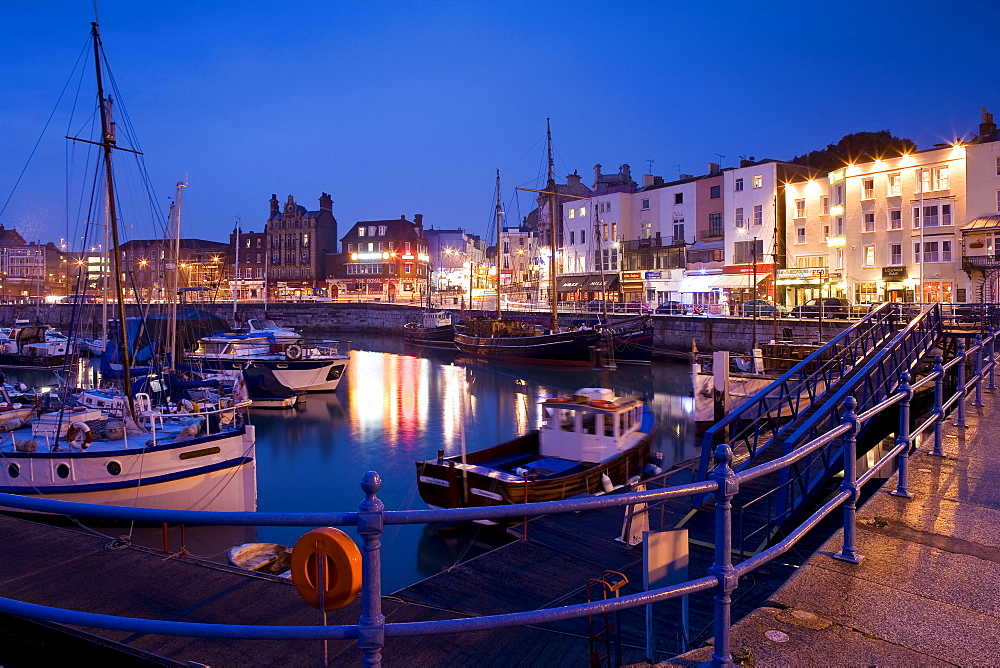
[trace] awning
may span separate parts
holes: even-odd
[[[686,293],[693,293],[710,292],[715,285],[714,281],[721,276],[716,274],[714,275],[703,275],[685,276],[681,281],[678,292]]]
[[[619,288],[619,278],[617,274],[607,274],[603,275],[595,274],[590,276],[584,289],[587,291],[600,292],[617,291]]]
[[[714,287],[732,289],[750,289],[752,282],[753,274],[723,274],[715,277]],[[769,273],[757,274],[757,282],[758,284],[767,278]]]
[[[979,217],[967,224],[961,229],[963,235],[971,233],[995,231],[1000,231],[1000,214],[995,215]]]
[[[562,292],[582,292],[588,290],[585,286],[590,277],[589,275],[578,275],[574,276],[568,275],[566,276],[557,276],[557,291]]]
[[[716,250],[724,248],[724,240],[710,241],[699,240],[688,247],[688,250],[696,251],[707,250]]]

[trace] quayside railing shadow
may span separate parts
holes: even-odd
[[[967,350],[960,346],[958,356],[946,364],[938,357],[932,372],[912,386],[908,372],[901,373],[897,390],[859,414],[854,396],[843,397],[839,423],[778,458],[737,472],[733,468],[733,452],[727,443],[719,444],[712,453],[717,464],[705,479],[677,485],[591,498],[502,506],[453,509],[386,511],[377,495],[382,483],[377,473],[369,472],[360,483],[365,496],[356,512],[318,513],[256,513],[154,510],[91,505],[0,494],[0,504],[11,508],[92,518],[195,525],[260,526],[355,526],[361,539],[362,565],[361,613],[357,625],[305,626],[212,624],[133,618],[77,611],[0,598],[0,612],[61,624],[160,635],[211,638],[282,640],[355,640],[364,666],[380,666],[386,638],[461,633],[546,623],[625,610],[700,592],[714,593],[714,608],[712,665],[733,665],[730,634],[732,597],[740,578],[787,552],[824,518],[843,507],[843,542],[834,558],[853,563],[861,562],[855,542],[856,505],[860,487],[873,478],[885,464],[896,457],[899,477],[893,495],[908,497],[908,463],[915,450],[912,443],[926,432],[933,434],[931,455],[942,455],[942,428],[946,413],[954,408],[959,426],[965,426],[965,399],[971,394],[980,406],[984,382],[993,391],[996,333],[991,333]],[[663,501],[713,494],[714,498],[714,562],[703,575],[675,585],[599,601],[489,616],[387,624],[381,610],[381,538],[385,525],[508,519],[646,504],[645,512],[654,512]],[[742,486],[771,473],[797,465],[833,442],[843,443],[843,481],[838,492],[773,545],[738,563],[733,563],[733,498]],[[856,476],[856,437],[862,425],[898,405],[899,423],[895,446],[862,476]],[[911,430],[910,402],[915,390],[933,383],[935,402],[931,416]],[[958,385],[949,397],[944,396],[944,378],[951,368],[957,369]]]

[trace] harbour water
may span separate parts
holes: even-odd
[[[492,369],[445,352],[406,347],[399,337],[352,336],[349,368],[336,393],[309,394],[301,408],[278,411],[252,410],[251,419],[257,430],[258,511],[342,512],[356,510],[363,497],[359,482],[366,471],[377,470],[383,481],[379,495],[388,510],[426,508],[416,491],[416,461],[435,457],[441,448],[448,455],[487,447],[539,426],[538,399],[551,394],[566,394],[583,387],[609,386],[619,394],[639,397],[650,403],[660,419],[659,450],[666,466],[694,455],[693,425],[688,422],[692,407],[690,376],[686,364],[656,363],[650,366],[621,366],[615,371],[601,371],[508,365]],[[383,540],[383,591],[390,592],[429,576],[504,539],[504,532],[478,527],[446,532],[419,526],[387,526]],[[183,546],[195,556],[224,560],[226,547],[252,539],[290,545],[309,528],[261,527],[255,531],[187,527]],[[164,540],[158,528],[133,529],[133,540],[159,548]],[[181,547],[178,529],[172,529],[168,539],[171,551]],[[24,380],[33,386],[46,382],[36,375]]]

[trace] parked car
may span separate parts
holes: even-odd
[[[646,304],[638,301],[631,301],[624,304],[624,311],[628,313],[649,314],[653,314],[653,309]]]
[[[776,313],[780,315],[782,311],[780,307],[767,300],[761,299],[755,299],[744,303],[741,310],[743,316],[749,317],[753,315],[755,310],[758,317],[774,317]]]
[[[814,298],[801,305],[794,307],[791,312],[791,317],[806,318],[819,318],[822,305],[822,316],[825,318],[833,318],[846,319],[850,312],[851,306],[849,301],[843,298],[827,297],[822,298]]]
[[[654,312],[657,314],[682,315],[687,313],[689,305],[675,301],[665,301],[656,307]]]

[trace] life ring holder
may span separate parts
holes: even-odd
[[[71,423],[67,430],[66,441],[72,446],[84,451],[89,447],[93,440],[93,435],[89,425],[81,421]]]
[[[603,400],[590,400],[590,405],[597,408],[608,409],[615,409],[619,408],[619,404],[613,401]]]
[[[362,585],[362,559],[360,551],[352,539],[343,531],[330,527],[321,527],[305,533],[293,546],[290,567],[291,578],[299,593],[306,602],[318,609],[320,605],[320,584],[318,574],[319,559],[322,559],[325,567],[325,585],[323,591],[323,606],[325,610],[341,609],[356,599]]]
[[[285,355],[287,359],[292,360],[299,360],[302,356],[302,347],[297,344],[290,344],[285,347]]]

